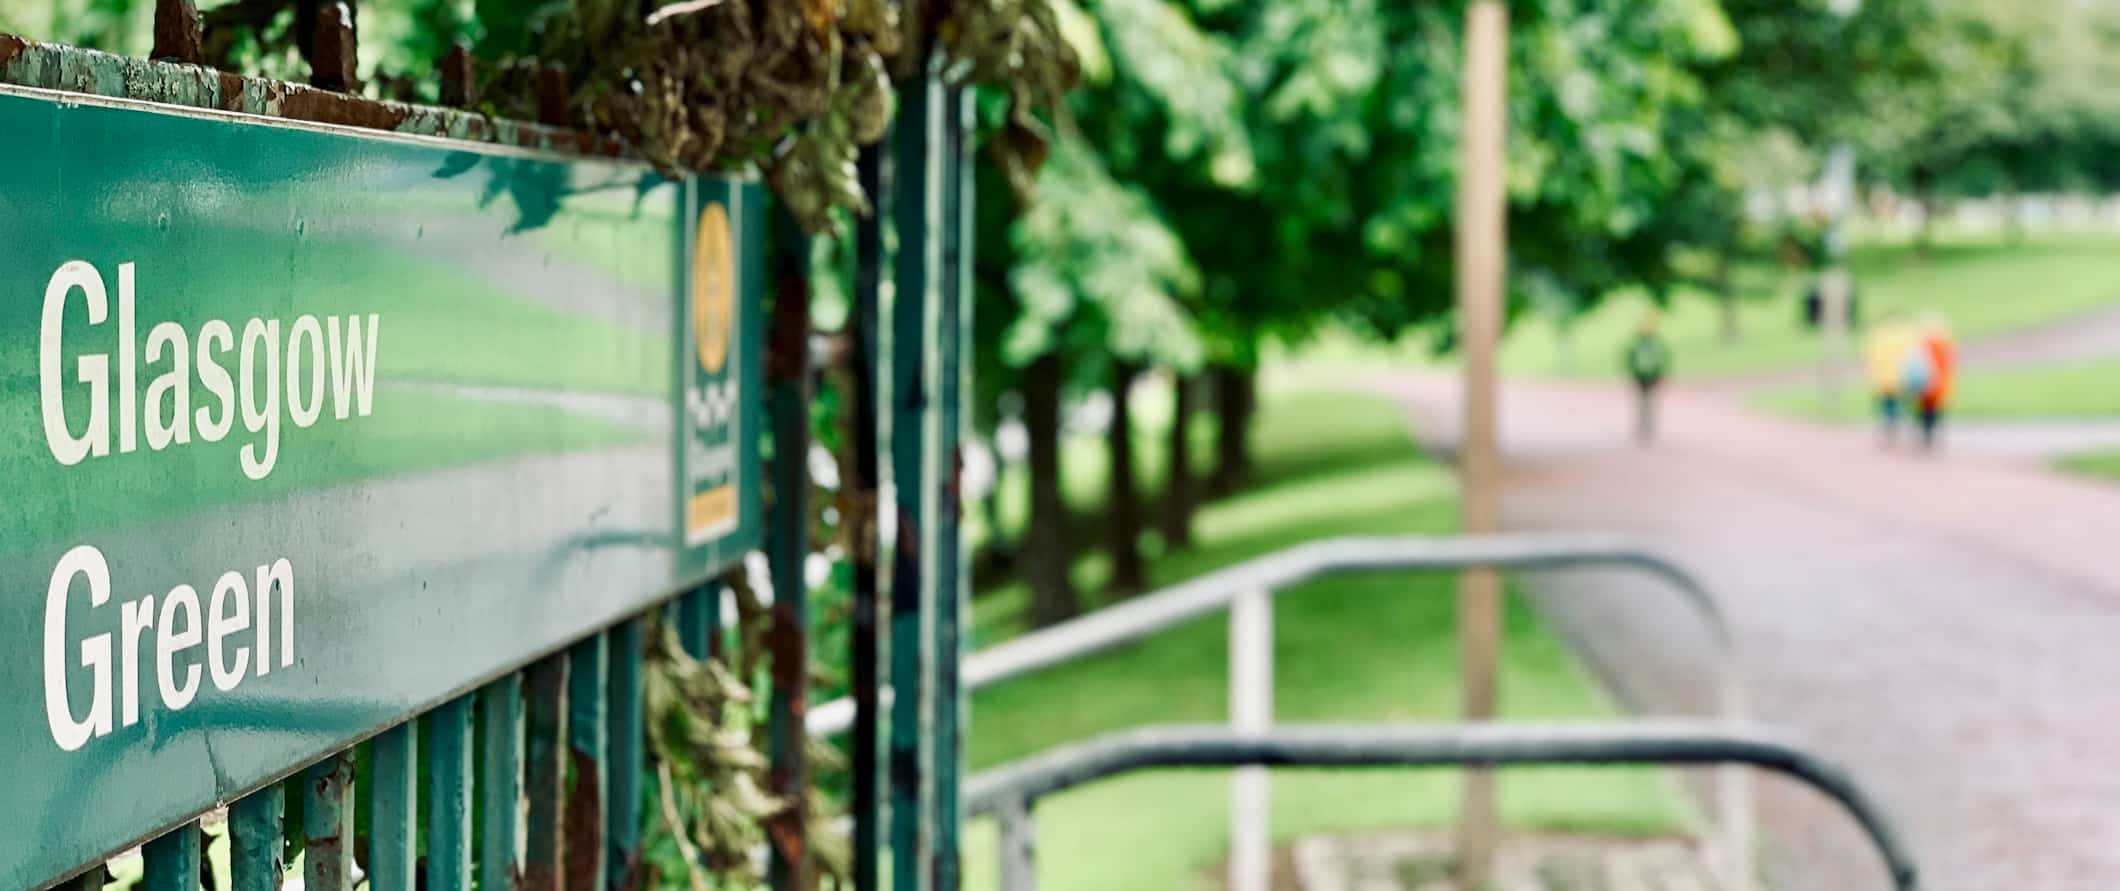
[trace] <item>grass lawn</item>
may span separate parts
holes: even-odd
[[[1153,582],[1164,584],[1312,538],[1330,535],[1449,532],[1455,525],[1454,483],[1448,470],[1424,457],[1409,440],[1401,411],[1380,398],[1313,390],[1268,392],[1257,427],[1258,485],[1205,508],[1197,520],[1198,549],[1153,561]],[[1451,718],[1458,711],[1453,585],[1449,576],[1393,574],[1320,581],[1282,594],[1276,614],[1276,715],[1287,721],[1378,721]],[[1147,642],[982,691],[974,700],[969,759],[975,770],[1101,732],[1149,723],[1226,720],[1226,622],[1218,616],[1172,630]],[[1041,879],[1051,889],[1210,887],[1226,841],[1227,773],[1158,771],[1101,782],[1041,802],[1038,814]],[[1453,817],[1456,775],[1435,771],[1283,771],[1274,776],[1274,833],[1280,839],[1322,830],[1444,824]],[[1643,769],[1541,769],[1506,773],[1502,785],[1505,817],[1515,826],[1653,832],[1673,830],[1688,819],[1687,807],[1662,771]],[[1509,717],[1601,717],[1615,712],[1564,646],[1514,597],[1507,616],[1502,701]],[[980,632],[990,642],[1018,629],[1023,593],[1014,585],[982,595],[975,606]],[[994,828],[982,820],[967,835],[967,877],[972,887],[992,887]],[[1070,462],[1077,484],[1102,475]]]
[[[2120,297],[2120,237],[2109,233],[2040,233],[2015,243],[1996,237],[1943,238],[1925,259],[1902,241],[1858,241],[1850,262],[1866,318],[1891,309],[1940,312],[1961,338],[1973,338],[2049,322],[2111,305]],[[1709,294],[1682,290],[1661,313],[1663,332],[1672,345],[1676,373],[1681,376],[1730,374],[1814,364],[1820,352],[1817,337],[1800,324],[1800,302],[1807,279],[1773,266],[1753,265],[1740,268],[1736,283],[1742,295],[1738,341],[1722,340],[1720,307]],[[1565,338],[1554,320],[1526,310],[1513,319],[1501,354],[1504,372],[1526,375],[1617,376],[1623,347],[1652,303],[1643,292],[1621,292],[1571,322]],[[1345,364],[1436,362],[1422,341],[1376,348],[1339,335],[1323,344],[1330,359]]]
[[[1890,309],[1940,312],[1960,338],[1974,338],[2064,318],[2109,305],[2120,296],[2120,239],[2108,234],[2035,236],[2023,242],[1971,241],[1939,244],[1927,259],[1900,243],[1873,243],[1856,247],[1850,262],[1865,316],[1872,318]],[[1671,342],[1678,375],[1702,375],[1782,368],[1816,361],[1819,347],[1815,336],[1800,325],[1799,311],[1804,279],[1775,270],[1753,269],[1739,281],[1749,297],[1741,311],[1741,341],[1724,344],[1720,334],[1720,308],[1706,294],[1678,294],[1663,315],[1663,331]],[[1645,295],[1617,295],[1574,323],[1570,342],[1564,346],[1552,322],[1528,316],[1516,321],[1503,350],[1504,369],[1518,373],[1615,375],[1623,345],[1649,304]]]
[[[1960,373],[1948,408],[1951,417],[1992,420],[2027,419],[2120,419],[2120,360],[2097,360],[2056,365],[2000,369],[1986,372]],[[1872,418],[1872,406],[1865,391],[1852,384],[1837,406],[1825,408],[1816,385],[1807,384],[1775,389],[1756,396],[1753,405],[1787,417],[1836,423],[1867,422]]]
[[[2099,451],[2065,457],[2054,462],[2054,466],[2060,469],[2090,477],[2120,482],[2120,451]]]

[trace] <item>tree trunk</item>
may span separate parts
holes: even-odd
[[[1140,369],[1136,363],[1115,360],[1110,383],[1112,415],[1106,432],[1110,466],[1106,524],[1107,544],[1112,565],[1109,587],[1113,593],[1121,595],[1136,593],[1146,586],[1146,569],[1139,542],[1144,523],[1134,462],[1130,394]]]
[[[1024,574],[1031,590],[1031,620],[1040,628],[1072,617],[1079,612],[1079,602],[1070,577],[1071,555],[1066,541],[1067,509],[1063,496],[1060,451],[1060,398],[1063,373],[1058,355],[1050,352],[1033,361],[1026,370],[1024,393],[1024,419],[1027,435],[1031,517],[1022,542]]]
[[[1726,247],[1717,251],[1713,286],[1716,292],[1721,311],[1720,337],[1724,344],[1737,344],[1741,339],[1741,330],[1739,296],[1734,285],[1734,263],[1731,249]]]
[[[1168,433],[1166,487],[1160,526],[1166,550],[1190,549],[1193,545],[1191,523],[1196,501],[1195,482],[1188,434],[1197,379],[1173,372],[1172,376],[1173,416]]]
[[[1216,440],[1217,463],[1209,484],[1209,494],[1224,495],[1237,491],[1249,477],[1251,470],[1249,432],[1256,401],[1254,369],[1224,364],[1213,368],[1218,429]]]
[[[1917,232],[1915,244],[1915,253],[1917,257],[1926,258],[1930,256],[1933,248],[1935,217],[1940,211],[1940,202],[1930,195],[1922,192],[1917,199],[1922,211],[1921,222]]]

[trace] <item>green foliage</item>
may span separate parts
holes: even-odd
[[[1090,148],[1073,139],[1061,142],[1039,182],[1037,200],[1017,222],[1012,236],[1022,261],[1012,270],[1010,284],[1020,303],[1002,350],[1009,365],[1020,365],[1051,349],[1106,349],[1119,357],[1157,360],[1187,368],[1200,361],[1200,344],[1174,295],[1196,288],[1198,276],[1177,238],[1155,214],[1148,200],[1137,190],[1112,180]]]

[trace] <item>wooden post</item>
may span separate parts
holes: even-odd
[[[1463,83],[1463,122],[1456,216],[1456,264],[1459,338],[1463,355],[1463,426],[1458,457],[1461,480],[1461,526],[1466,533],[1492,532],[1498,527],[1495,351],[1502,317],[1505,278],[1506,240],[1504,178],[1507,10],[1502,0],[1478,0],[1467,10]],[[1487,720],[1495,715],[1501,603],[1500,577],[1495,571],[1484,569],[1464,572],[1460,577],[1458,630],[1465,718]],[[1479,889],[1487,884],[1497,835],[1496,799],[1492,772],[1472,769],[1464,775],[1459,837],[1462,888]]]

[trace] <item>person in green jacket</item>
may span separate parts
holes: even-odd
[[[1637,397],[1636,436],[1639,442],[1647,444],[1653,441],[1655,433],[1654,404],[1656,391],[1668,373],[1671,360],[1670,348],[1658,333],[1658,315],[1652,308],[1644,317],[1635,335],[1630,341],[1624,354],[1624,362],[1627,372],[1635,384]]]

